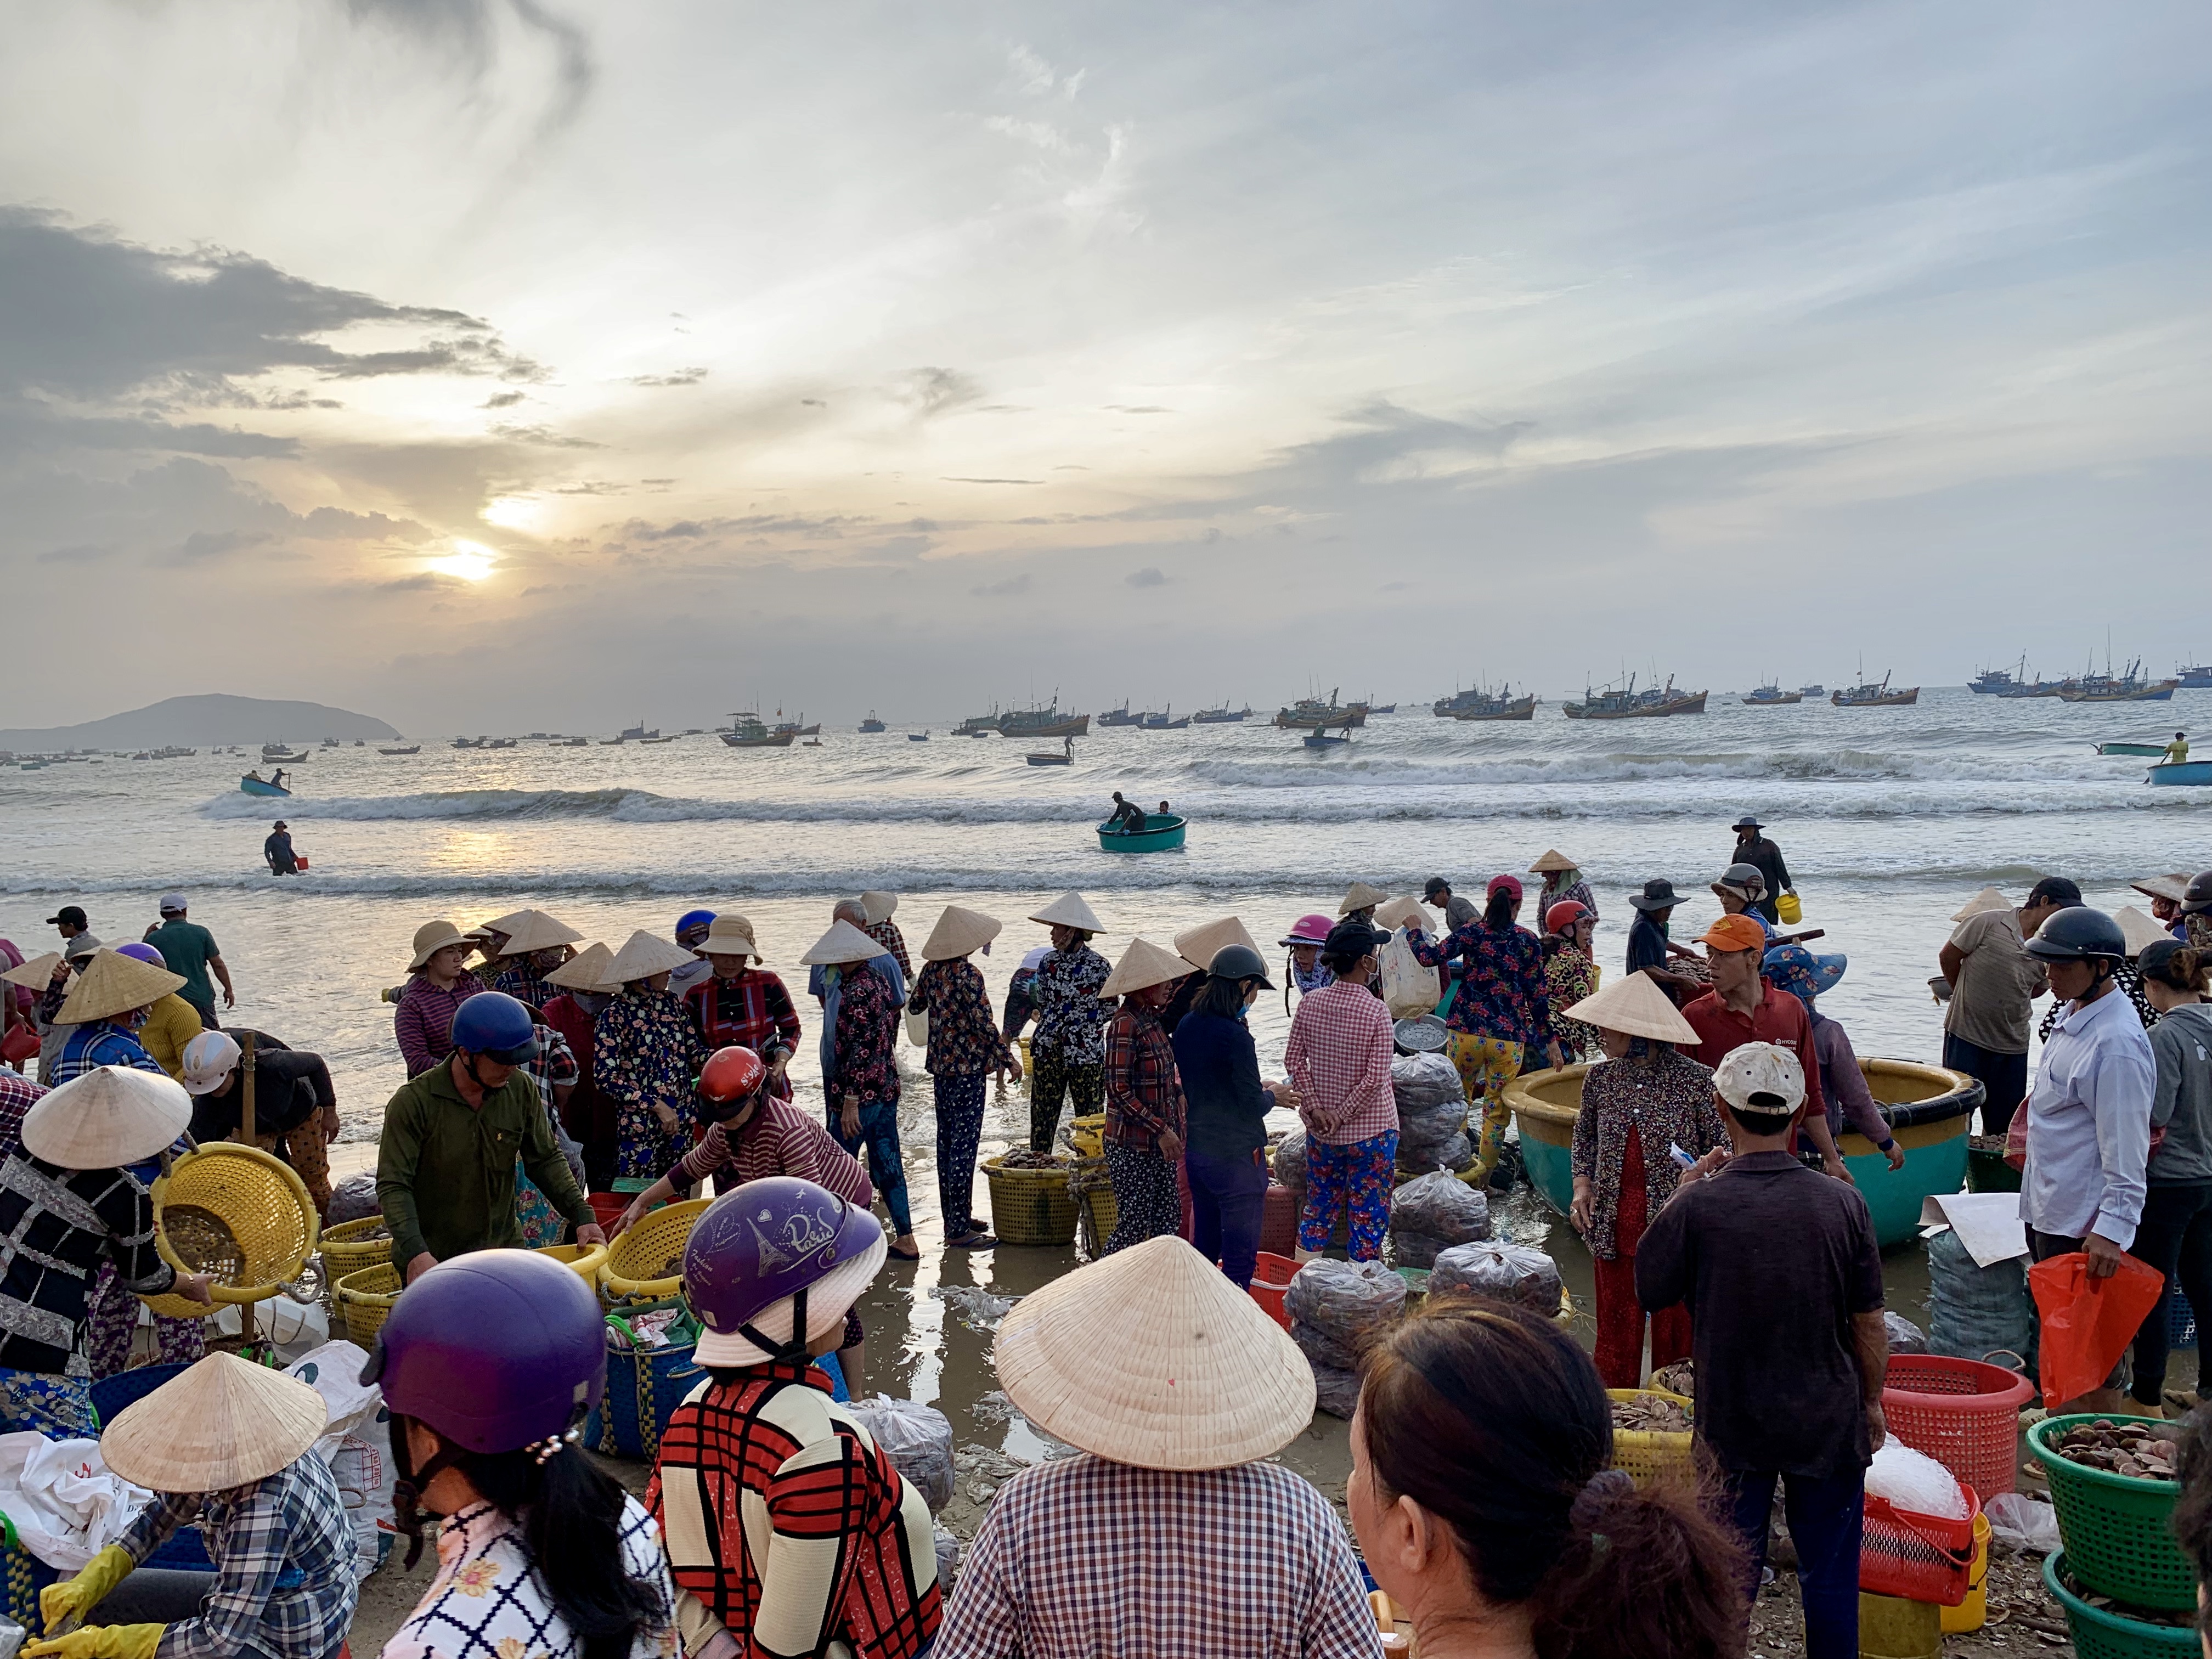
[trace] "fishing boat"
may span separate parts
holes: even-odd
[[[727,747],[743,749],[788,748],[794,740],[794,733],[788,732],[771,732],[754,712],[745,711],[731,714],[732,726],[726,729],[719,729],[717,734]]]
[[[264,762],[283,764],[292,764],[303,762],[310,757],[308,751],[305,750],[288,754],[280,749],[273,751],[264,747],[262,757]]]
[[[1514,697],[1509,680],[1499,692],[1492,693],[1486,687],[1459,692],[1449,699],[1441,699],[1432,705],[1432,712],[1440,716],[1470,721],[1522,721],[1532,720],[1538,702],[1532,693]]]
[[[1784,692],[1778,684],[1771,683],[1761,686],[1739,699],[1745,707],[1786,706],[1802,703],[1803,693]]]
[[[420,754],[420,744],[400,747],[380,747],[378,753],[388,757],[407,757]]]
[[[1826,688],[1819,683],[1813,683],[1802,686],[1799,689],[1801,696],[1819,697],[1826,695]]]
[[[1007,738],[1062,738],[1087,735],[1090,715],[1063,714],[1056,707],[1056,693],[1052,702],[1043,708],[1007,712],[1000,720],[997,730]]]
[[[926,729],[921,733],[906,733],[908,740],[911,742],[926,742],[929,740],[930,732]]]
[[[1164,711],[1157,714],[1146,713],[1141,716],[1141,729],[1151,731],[1180,730],[1188,728],[1191,722],[1190,717],[1187,716],[1180,720],[1171,719],[1169,712]]]
[[[1110,821],[1097,825],[1097,837],[1102,851],[1134,854],[1182,848],[1185,842],[1186,820],[1179,815],[1146,814],[1144,829],[1123,831],[1115,829]]]
[[[1249,718],[1253,712],[1249,703],[1241,709],[1232,710],[1225,705],[1219,708],[1198,711],[1192,718],[1197,724],[1240,723]]]
[[[1984,669],[1967,682],[1968,689],[1974,693],[2002,695],[2008,692],[2022,682],[2012,672],[2001,669]],[[2021,665],[2024,672],[2024,658]]]
[[[1370,710],[1364,703],[1338,704],[1338,690],[1334,688],[1328,700],[1308,696],[1279,710],[1273,723],[1279,729],[1298,729],[1318,726],[1343,726],[1348,728],[1364,726]]]
[[[577,736],[554,742],[550,746],[575,747],[589,747],[592,741],[586,736]]]
[[[1026,763],[1033,767],[1065,766],[1072,764],[1073,754],[1073,738],[1063,738],[1063,751],[1030,751],[1025,757]]]
[[[1626,689],[1609,687],[1593,694],[1587,687],[1583,702],[1565,702],[1561,708],[1567,718],[1576,720],[1609,720],[1667,717],[1682,714],[1700,714],[1705,712],[1708,692],[1676,692],[1670,675],[1662,687],[1649,688],[1638,694],[1634,689],[1635,676],[1631,675]]]
[[[640,739],[642,744],[650,745],[671,744],[676,740],[675,735],[665,736],[657,736],[648,737]],[[498,744],[493,746],[502,746]]]
[[[1905,1167],[1894,1171],[1871,1143],[1848,1128],[1838,1139],[1845,1167],[1872,1213],[1878,1243],[1886,1248],[1916,1237],[1924,1197],[1959,1192],[1966,1181],[1968,1124],[1985,1097],[1983,1083],[1962,1073],[1905,1060],[1862,1058],[1859,1064],[1871,1093],[1908,1155]],[[1505,1086],[1504,1099],[1518,1126],[1523,1158],[1532,1183],[1552,1207],[1565,1215],[1572,1200],[1571,1146],[1588,1065],[1524,1073]]]
[[[251,796],[264,797],[289,798],[292,792],[288,788],[260,777],[255,773],[250,772],[240,779],[240,789]]]
[[[511,750],[518,747],[518,740],[512,738],[495,738],[483,742],[479,746],[491,750]]]
[[[878,717],[876,711],[872,708],[868,715],[859,726],[857,729],[860,733],[881,733],[887,729],[885,723]]]
[[[1320,726],[1303,738],[1303,745],[1310,750],[1322,750],[1348,744],[1350,729],[1347,726],[1341,735],[1329,736]]]
[[[1123,704],[1114,709],[1103,712],[1096,718],[1100,727],[1121,727],[1139,726],[1144,716],[1131,713],[1126,700]]]
[[[807,738],[798,746],[805,747],[820,747],[823,746],[819,738]]]
[[[2063,701],[2071,703],[2095,703],[2154,701],[2169,701],[2180,684],[2177,678],[2151,683],[2142,678],[2140,658],[2130,663],[2123,676],[2112,675],[2108,663],[2106,673],[2087,673],[2057,693]]]
[[[2212,690],[2212,664],[2177,668],[2175,677],[2179,689],[2199,690]]]
[[[1847,690],[1840,689],[1832,695],[1830,700],[1833,706],[1839,708],[1905,707],[1917,704],[1918,686],[1892,690],[1890,684],[1891,676],[1887,673],[1881,683],[1865,683]]]
[[[811,738],[818,736],[820,729],[819,721],[811,725],[804,724],[803,711],[797,720],[787,722],[780,721],[773,729],[778,732],[788,731],[796,737]]]
[[[989,714],[969,717],[954,728],[953,735],[959,736],[981,737],[998,734],[1003,716],[995,705]]]
[[[339,740],[332,737],[326,737],[320,742],[320,747],[326,749],[336,749],[342,746]]]
[[[647,729],[644,727],[641,720],[637,724],[623,731],[620,734],[620,740],[625,741],[636,740],[640,741],[659,737],[659,728]]]
[[[2151,767],[2147,775],[2145,782],[2156,786],[2212,786],[2212,760],[2198,760],[2179,763],[2170,763]]]
[[[2155,758],[2161,757],[2166,752],[2166,744],[2154,743],[2148,744],[2113,742],[2096,744],[2094,750],[2098,755],[2107,757],[2133,757]]]

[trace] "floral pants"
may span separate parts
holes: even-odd
[[[103,1261],[95,1280],[88,1313],[88,1351],[93,1379],[100,1380],[130,1369],[132,1340],[142,1305],[137,1297],[118,1280],[112,1263]],[[158,1363],[192,1363],[205,1356],[204,1320],[199,1317],[172,1318],[156,1315],[154,1321]]]
[[[945,1238],[956,1238],[978,1230],[972,1214],[974,1183],[986,1096],[986,1078],[981,1073],[969,1075],[945,1075],[933,1078],[937,1133],[938,1174],[942,1226]]]
[[[640,1182],[638,1188],[617,1190],[640,1190],[669,1171],[692,1149],[693,1139],[680,1107],[677,1127],[665,1127],[650,1103],[645,1102],[623,1100],[617,1106],[617,1180]]]
[[[1036,1152],[1050,1152],[1057,1131],[1063,1094],[1067,1097],[1075,1116],[1094,1115],[1103,1111],[1103,1060],[1073,1065],[1064,1064],[1059,1049],[1032,1046],[1030,1147]]]
[[[1178,1164],[1155,1152],[1108,1141],[1103,1152],[1116,1205],[1116,1224],[1101,1254],[1112,1254],[1153,1237],[1178,1234],[1182,1224],[1182,1207],[1177,1177]]]
[[[1395,1130],[1347,1146],[1329,1145],[1308,1136],[1306,1146],[1308,1192],[1297,1235],[1297,1249],[1315,1254],[1328,1249],[1339,1223],[1348,1216],[1348,1255],[1352,1261],[1378,1261],[1389,1219],[1399,1133]]]
[[[1453,1032],[1450,1040],[1450,1053],[1471,1108],[1480,1106],[1480,1128],[1475,1162],[1479,1176],[1485,1181],[1499,1160],[1510,1115],[1504,1098],[1504,1089],[1522,1070],[1523,1044],[1490,1036]]]

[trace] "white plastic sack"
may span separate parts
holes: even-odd
[[[1395,1188],[1390,1206],[1391,1232],[1423,1235],[1449,1246],[1488,1239],[1491,1231],[1487,1195],[1450,1175],[1425,1174]]]
[[[342,1340],[325,1343],[293,1363],[287,1373],[313,1388],[323,1396],[330,1421],[313,1449],[331,1468],[343,1504],[355,1546],[354,1570],[357,1581],[373,1572],[390,1552],[397,1534],[392,1498],[398,1474],[390,1453],[389,1417],[379,1387],[358,1381],[369,1354],[354,1343]]]
[[[2047,1502],[2015,1492],[1994,1494],[1984,1505],[1996,1543],[2015,1552],[2049,1555],[2063,1546],[2054,1508]]]
[[[947,1416],[932,1406],[880,1395],[852,1402],[848,1408],[904,1478],[923,1498],[933,1516],[942,1510],[953,1498],[955,1482],[953,1428]]]
[[[119,1541],[137,1513],[154,1495],[107,1471],[97,1439],[50,1440],[34,1431],[0,1434],[0,1507],[15,1524],[23,1546],[41,1561],[64,1576],[74,1576],[106,1546]]]
[[[290,1364],[330,1341],[329,1316],[319,1301],[302,1304],[284,1295],[254,1304],[257,1335],[272,1345],[279,1358]],[[211,1322],[213,1332],[234,1336],[241,1334],[242,1324],[239,1304],[227,1304],[219,1308]],[[142,1306],[143,1318],[149,1321],[152,1315]]]
[[[1379,983],[1383,1000],[1395,1019],[1432,1013],[1443,995],[1438,969],[1421,963],[1412,949],[1406,929],[1400,928],[1381,951]]]
[[[1958,1480],[1941,1462],[1910,1447],[1892,1434],[1875,1454],[1865,1476],[1866,1494],[1883,1498],[1897,1507],[1920,1514],[1963,1521],[1969,1510]]]

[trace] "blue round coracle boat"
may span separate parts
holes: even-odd
[[[1185,842],[1186,820],[1178,815],[1147,814],[1143,830],[1119,830],[1109,822],[1097,825],[1097,838],[1102,850],[1118,853],[1145,853],[1182,848]]]

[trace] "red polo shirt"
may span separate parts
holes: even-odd
[[[1795,1128],[1810,1112],[1826,1113],[1820,1082],[1820,1069],[1810,1020],[1799,1000],[1761,979],[1761,999],[1748,1018],[1724,1006],[1716,993],[1708,993],[1686,1004],[1680,1012],[1699,1036],[1698,1045],[1683,1050],[1699,1063],[1713,1068],[1731,1051],[1750,1042],[1768,1042],[1791,1050],[1799,1060],[1806,1081],[1806,1097],[1793,1122],[1792,1149],[1795,1146]]]

